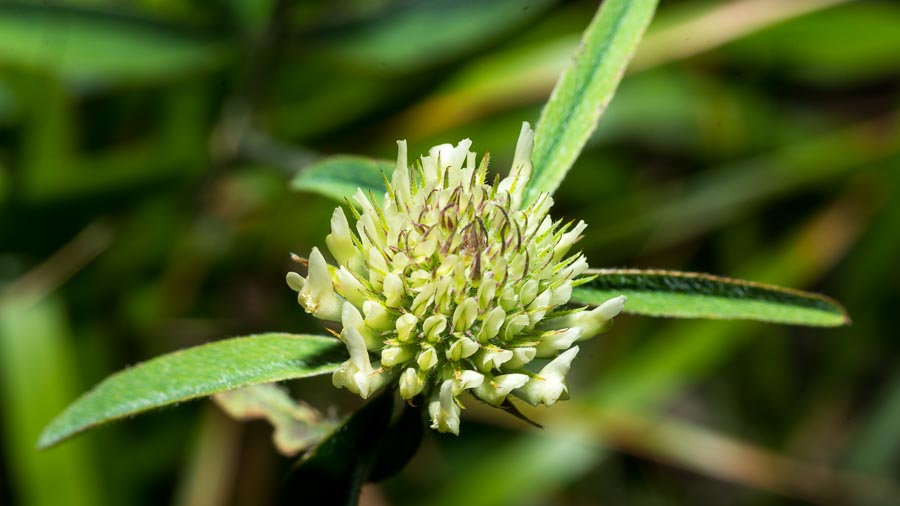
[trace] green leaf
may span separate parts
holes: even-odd
[[[300,171],[291,182],[292,189],[313,192],[343,202],[345,198],[351,197],[359,187],[367,194],[371,191],[375,198],[380,201],[383,197],[385,192],[384,177],[390,177],[395,167],[395,162],[371,159],[363,157],[347,155],[337,155],[313,164]]]
[[[387,390],[371,400],[354,414],[327,439],[301,459],[285,486],[281,504],[330,504],[357,505],[360,491],[379,450],[391,418],[394,392]]]
[[[375,482],[382,481],[391,477],[400,472],[415,455],[419,448],[424,434],[424,425],[421,407],[405,404],[398,420],[387,429],[380,442],[374,457],[369,476],[369,480]]]
[[[836,302],[824,296],[770,285],[704,274],[653,270],[594,270],[587,273],[597,275],[592,280],[576,288],[572,296],[572,302],[599,304],[608,299],[620,295],[627,296],[624,312],[649,316],[684,318],[739,319],[814,326],[842,326],[850,322],[845,310]]]
[[[143,19],[120,15],[113,12],[36,4],[32,5],[7,5],[0,7],[0,64],[11,64],[53,73],[78,82],[159,80],[166,77],[210,69],[224,61],[224,46],[218,42],[183,33],[170,26]]]
[[[588,28],[575,55],[575,63],[560,78],[548,102],[543,110],[535,132],[535,144],[532,156],[534,171],[527,188],[526,200],[530,201],[542,192],[553,193],[562,181],[594,130],[600,117],[613,95],[628,63],[654,13],[657,0],[606,0]]]
[[[47,448],[91,427],[164,406],[246,386],[324,374],[333,371],[346,357],[344,345],[337,339],[321,336],[271,333],[223,340],[179,351],[156,358],[110,376],[72,404],[46,427],[38,442],[38,448]]]

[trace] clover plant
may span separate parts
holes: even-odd
[[[323,239],[331,260],[315,246],[307,258],[296,257],[305,267],[286,276],[304,311],[330,324],[331,335],[264,334],[228,339],[165,355],[113,375],[72,404],[47,427],[38,444],[47,448],[96,425],[193,398],[212,396],[234,417],[264,415],[278,428],[286,424],[302,425],[302,437],[275,436],[283,453],[300,454],[300,462],[285,490],[286,497],[318,498],[323,502],[355,503],[362,482],[382,479],[398,471],[415,452],[424,427],[459,435],[461,411],[468,402],[483,402],[523,418],[516,402],[547,406],[569,397],[565,378],[579,351],[578,343],[605,331],[619,312],[661,317],[744,319],[817,326],[841,326],[849,321],[841,306],[825,297],[772,286],[702,274],[650,270],[592,269],[576,243],[591,228],[582,221],[565,222],[552,217],[553,194],[591,135],[655,9],[655,0],[606,0],[588,29],[570,67],[560,78],[533,132],[528,122],[522,123],[512,167],[502,175],[492,172],[487,155],[478,158],[469,139],[433,147],[423,156],[410,160],[406,141],[399,141],[397,163],[337,156],[300,171],[293,183],[295,189],[320,193],[344,201],[332,214],[330,234]],[[292,399],[272,383],[331,373],[334,385],[370,400],[341,424]]]

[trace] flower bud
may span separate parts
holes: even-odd
[[[399,388],[401,396],[404,400],[409,400],[421,393],[425,386],[425,380],[419,374],[415,368],[411,367],[406,369],[401,373],[399,381]]]
[[[460,415],[460,408],[456,402],[452,391],[454,380],[445,380],[441,385],[439,393],[433,397],[428,406],[429,415],[432,421],[431,428],[435,429],[441,432],[450,432],[458,435],[459,431]]]
[[[427,318],[426,318],[423,324],[423,333],[424,331],[426,341],[433,343],[439,342],[447,326],[447,319],[442,315],[433,315]]]
[[[523,284],[520,290],[519,295],[519,300],[521,304],[526,306],[530,304],[534,299],[537,295],[539,287],[538,281],[534,279],[530,279]]]
[[[479,340],[482,342],[486,342],[497,335],[506,318],[506,312],[500,307],[494,307],[484,318],[481,329],[479,333]]]
[[[362,316],[357,308],[348,302],[345,302],[341,314],[341,320],[344,330],[352,329],[358,333],[364,341],[367,349],[372,350],[379,349],[383,344],[383,342],[376,333],[371,330],[365,323]]]
[[[386,275],[383,283],[383,287],[385,295],[385,303],[388,307],[395,308],[399,307],[405,294],[405,289],[402,280],[396,273],[391,272]]]
[[[335,293],[328,266],[318,248],[313,248],[309,260],[309,272],[308,277],[298,295],[298,300],[308,312],[321,319],[333,321],[340,321],[342,299]],[[293,277],[295,285],[298,281]]]
[[[397,338],[402,342],[411,342],[415,337],[413,333],[415,330],[419,319],[414,315],[410,313],[403,314],[396,321]]]
[[[372,329],[383,331],[390,329],[395,326],[395,321],[389,311],[379,302],[372,300],[368,300],[363,303],[363,311],[365,315],[365,324]]]
[[[446,355],[449,360],[458,361],[468,357],[474,354],[478,351],[479,347],[478,343],[466,337],[463,337],[458,339],[450,345]]]
[[[418,354],[416,361],[419,368],[424,371],[430,370],[438,364],[438,355],[436,350],[432,347],[429,347]]]
[[[529,381],[529,377],[524,374],[508,374],[498,376],[491,379],[485,380],[480,386],[475,389],[475,395],[480,399],[492,405],[498,406],[504,402],[511,391],[522,386]]]
[[[469,370],[463,370],[458,375],[457,381],[454,386],[454,395],[458,395],[463,390],[475,388],[481,385],[484,379],[484,375],[475,371]]]
[[[355,306],[361,307],[367,299],[368,292],[361,282],[345,267],[341,266],[335,274],[337,281],[336,287],[344,298]]]
[[[414,354],[408,347],[386,347],[381,352],[381,363],[383,367],[392,367],[399,364],[403,364],[414,356]]]
[[[419,317],[423,317],[433,301],[436,285],[433,283],[428,283],[423,288],[421,292],[416,296],[411,305],[411,311]]]
[[[377,374],[371,364],[365,342],[359,332],[354,327],[346,327],[341,335],[348,348],[350,355],[350,360],[341,365],[333,374],[333,382],[338,386],[342,386],[364,398],[368,398],[370,394],[382,386],[386,379],[385,374]],[[345,303],[345,307],[351,304]]]
[[[582,336],[582,329],[578,327],[572,327],[567,329],[557,330],[553,330],[542,333],[540,342],[536,347],[536,357],[543,358],[554,356],[561,350],[569,349]]]
[[[340,265],[349,265],[354,262],[359,253],[353,241],[353,236],[347,219],[342,207],[337,207],[332,215],[331,222],[331,228],[332,232],[326,236],[326,244],[329,250]]]
[[[519,314],[506,319],[506,327],[503,333],[503,338],[507,341],[511,340],[529,325],[530,322],[528,316],[524,314]]]
[[[483,348],[479,353],[476,362],[482,370],[488,370],[496,369],[513,358],[513,351],[494,347],[490,348]]]
[[[505,364],[505,365],[508,370],[516,370],[520,369],[525,365],[531,362],[536,356],[536,348],[532,347],[517,347],[511,349],[514,357]]]
[[[617,296],[606,301],[600,305],[589,311],[581,311],[558,318],[549,319],[542,322],[535,327],[540,330],[573,328],[579,330],[578,341],[591,338],[605,330],[611,325],[612,319],[622,311],[626,298],[622,296]]]
[[[579,238],[587,225],[583,221],[579,221],[578,224],[569,231],[563,234],[558,243],[554,246],[553,253],[554,259],[558,259],[562,258]]]
[[[478,305],[481,310],[484,311],[488,310],[495,296],[498,282],[490,277],[482,281],[478,289],[477,295]]]
[[[549,303],[552,306],[558,306],[566,303],[570,300],[572,292],[572,285],[571,281],[566,281],[551,291],[551,297]]]
[[[457,306],[453,316],[453,329],[457,332],[463,331],[471,327],[478,315],[478,304],[476,300],[472,298],[467,298],[462,303]]]
[[[535,406],[539,404],[550,405],[554,404],[567,390],[564,380],[572,361],[580,349],[576,346],[561,354],[542,368],[536,377],[532,378],[523,386],[515,391],[516,395],[530,404]]]
[[[300,292],[303,288],[305,284],[305,279],[296,272],[288,272],[286,276],[286,281],[290,288],[296,292]]]

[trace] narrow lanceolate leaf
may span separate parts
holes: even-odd
[[[329,373],[346,359],[345,345],[336,339],[322,336],[281,334],[272,333],[228,339],[183,350],[159,357],[112,375],[73,403],[47,426],[38,441],[38,448],[46,448],[91,427],[156,408],[241,387]]]
[[[598,304],[612,297],[622,295],[628,297],[623,312],[648,316],[686,318],[740,319],[813,326],[837,326],[849,324],[849,318],[840,304],[824,296],[770,285],[704,274],[653,270],[595,270],[587,272],[596,276],[573,291],[572,302]]]
[[[313,192],[343,202],[345,198],[352,197],[359,187],[367,196],[371,190],[373,196],[379,200],[383,197],[385,190],[384,177],[390,177],[395,167],[395,162],[376,160],[363,157],[347,155],[336,155],[313,164],[300,171],[294,178],[291,184],[292,189]]]
[[[553,193],[562,181],[596,127],[599,119],[613,95],[628,63],[653,15],[657,0],[606,0],[589,26],[574,56],[574,64],[560,78],[543,110],[536,129],[532,159],[534,171],[527,188],[526,200],[531,201],[542,192]]]

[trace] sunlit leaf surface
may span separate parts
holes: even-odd
[[[77,400],[47,426],[39,439],[38,447],[46,448],[91,427],[152,409],[245,386],[305,377],[328,373],[345,359],[345,346],[337,339],[319,336],[282,334],[261,334],[220,341],[183,350],[155,358],[109,377]]]
[[[535,171],[527,189],[527,198],[532,199],[542,192],[553,193],[562,181],[594,130],[601,115],[612,98],[626,67],[654,13],[657,0],[609,0],[604,3],[585,33],[581,44],[575,52],[575,64],[562,75],[544,109],[535,131],[535,144],[532,159]]]

